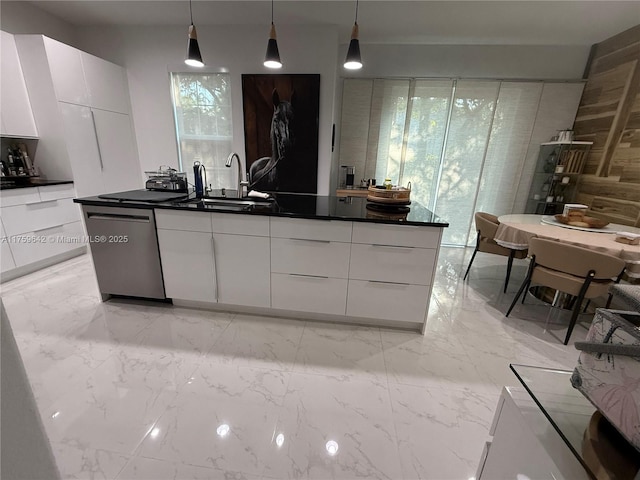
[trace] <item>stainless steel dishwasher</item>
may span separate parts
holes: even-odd
[[[154,214],[153,209],[139,209],[83,205],[83,214],[90,242],[90,246],[100,291],[103,295],[121,295],[159,299],[164,299],[165,295]]]

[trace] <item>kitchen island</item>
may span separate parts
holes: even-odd
[[[277,194],[272,202],[259,201],[245,205],[221,201],[184,200],[152,203],[91,197],[76,199],[82,205],[84,218],[91,239],[93,235],[90,221],[107,219],[99,233],[115,240],[126,237],[114,227],[118,216],[128,222],[127,217],[147,226],[143,247],[141,234],[133,234],[127,241],[108,245],[109,261],[105,262],[105,244],[91,243],[100,289],[105,299],[110,295],[137,295],[120,289],[129,276],[159,269],[149,263],[157,256],[163,289],[161,294],[153,297],[170,299],[177,305],[228,311],[393,327],[423,331],[425,324],[443,229],[449,225],[415,202],[403,212],[369,210],[366,199],[296,194]],[[157,255],[149,243],[148,231],[155,231],[157,238]],[[118,252],[127,250],[127,261],[118,264]],[[105,273],[99,265],[106,265],[109,281],[101,281]],[[95,261],[100,248],[100,262]]]

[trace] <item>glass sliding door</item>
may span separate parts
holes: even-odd
[[[434,210],[444,218],[455,219],[444,232],[442,242],[445,244],[466,245],[470,224],[473,220],[476,196],[484,159],[488,144],[500,83],[495,81],[469,81],[461,80],[456,84],[441,173],[437,187],[437,194]]]

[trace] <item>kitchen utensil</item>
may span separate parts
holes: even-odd
[[[148,178],[145,184],[145,186],[148,190],[182,192],[187,193],[188,187],[186,173],[178,172],[174,169],[166,166],[160,166],[157,171],[146,171],[145,173]]]

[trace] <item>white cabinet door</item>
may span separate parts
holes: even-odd
[[[278,309],[325,314],[340,315],[345,315],[347,291],[347,279],[341,279],[291,274],[281,274],[273,273],[271,281],[272,295],[272,307]]]
[[[66,142],[72,169],[76,191],[79,197],[97,195],[106,192],[102,177],[101,163],[96,138],[96,134],[93,123],[90,109],[86,107],[64,103],[59,103],[65,130]]]
[[[119,66],[84,52],[80,52],[84,74],[86,79],[89,98],[89,105],[94,108],[127,114],[129,113],[129,105],[128,88],[125,70]]]
[[[268,237],[263,237],[225,234],[214,234],[214,246],[218,292],[218,299],[219,303],[263,307],[270,307],[270,246]]]
[[[37,131],[17,50],[13,35],[2,31],[0,39],[1,50],[0,87],[0,103],[2,107],[2,134],[21,137],[37,137]]]
[[[102,173],[105,188],[107,192],[117,192],[144,188],[129,115],[111,112],[103,110],[92,109],[98,141],[98,147],[103,166]]]
[[[349,280],[346,312],[349,316],[373,318],[390,321],[424,322],[431,287],[425,286],[354,280]]]
[[[166,296],[170,298],[193,301],[216,302],[215,268],[213,250],[213,238],[211,233],[191,232],[158,229],[158,238]]]
[[[88,106],[89,104],[89,97],[82,65],[80,50],[52,39],[44,37],[44,42],[49,62],[49,66],[56,94],[57,100],[74,104]]]
[[[9,242],[6,237],[6,233],[2,224],[2,222],[0,219],[0,271],[4,272],[12,269],[16,267],[12,253],[10,249]]]

